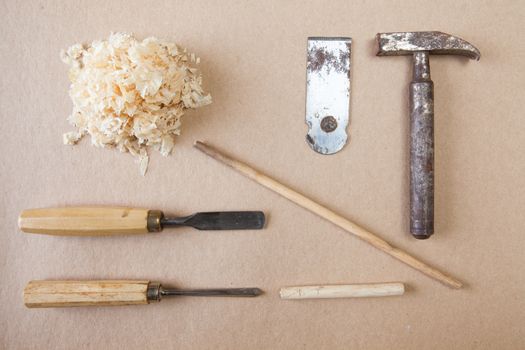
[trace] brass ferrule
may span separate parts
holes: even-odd
[[[161,219],[163,218],[163,212],[159,210],[150,210],[149,212],[148,210],[147,221],[147,226],[148,232],[160,232],[162,229]]]
[[[151,282],[148,284],[147,293],[147,299],[148,303],[151,302],[159,302],[161,299],[161,284],[157,282]]]

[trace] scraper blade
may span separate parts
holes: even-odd
[[[348,137],[346,130],[349,120],[350,87],[351,49],[351,38],[337,37],[308,37],[307,56],[306,118],[306,123],[309,129],[306,138],[307,142],[314,151],[323,154],[334,154],[343,148],[347,141]]]

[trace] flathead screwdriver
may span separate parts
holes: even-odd
[[[182,290],[171,288],[164,288],[160,283],[148,281],[112,280],[74,281],[69,280],[63,281],[40,280],[29,282],[24,290],[24,303],[27,308],[71,307],[80,306],[108,306],[131,305],[147,304],[160,301],[162,297],[173,296],[196,296],[255,297],[262,294],[262,290],[258,288],[199,289],[187,290]]]

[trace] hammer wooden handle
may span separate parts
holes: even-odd
[[[32,281],[28,283],[24,290],[24,303],[27,308],[35,308],[64,307],[83,306],[109,306],[143,304],[148,304],[147,292],[149,281],[107,280],[101,281]]]
[[[374,284],[361,284],[339,285],[298,286],[294,287],[288,287],[280,289],[280,295],[281,299],[316,299],[339,298],[371,297],[394,296],[404,294],[404,287],[403,283],[378,283]]]
[[[140,209],[120,207],[70,207],[66,208],[53,208],[33,209],[25,210],[20,214],[18,223],[21,230],[28,233],[36,233],[54,235],[74,236],[95,235],[138,234],[143,234],[148,232],[148,214],[150,211],[146,209]]]

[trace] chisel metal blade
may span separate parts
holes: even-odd
[[[259,211],[227,211],[223,212],[200,212],[189,216],[177,218],[163,218],[161,221],[162,226],[190,226],[200,230],[230,230],[253,229],[263,229],[265,222],[265,216],[263,212]]]
[[[309,129],[306,138],[307,142],[314,151],[323,154],[332,154],[341,150],[346,143],[348,138],[346,130],[349,121],[350,91],[351,45],[352,38],[338,37],[308,37],[307,60],[306,112],[306,123]]]

